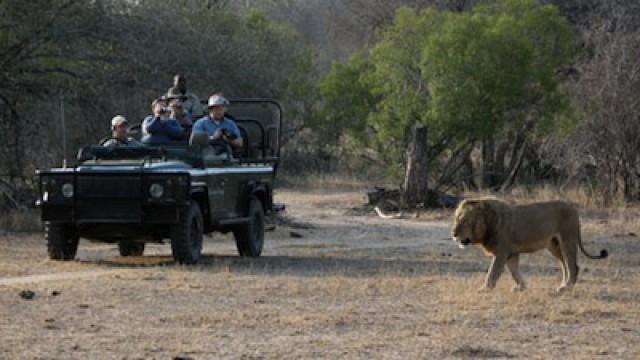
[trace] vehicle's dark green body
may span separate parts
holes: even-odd
[[[105,242],[133,241],[140,242],[158,242],[171,237],[171,229],[181,221],[181,214],[194,203],[199,205],[202,216],[204,234],[215,231],[228,232],[249,222],[248,213],[251,201],[258,200],[267,216],[273,208],[273,186],[279,158],[279,138],[281,122],[281,107],[273,100],[233,100],[230,112],[242,128],[247,147],[243,156],[217,155],[212,146],[175,146],[160,148],[107,148],[96,146],[84,147],[79,154],[79,164],[75,167],[40,171],[40,205],[44,223],[64,226],[73,230],[77,236]],[[157,198],[151,195],[151,186],[162,186],[162,195]],[[73,194],[70,198],[63,195],[63,184],[70,184]],[[268,120],[258,114],[262,110],[272,116]],[[252,133],[245,128],[253,124],[259,130]]]

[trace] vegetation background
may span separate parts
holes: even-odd
[[[340,173],[366,182],[411,186],[405,177],[425,179],[415,202],[425,202],[426,189],[459,192],[470,190],[510,192],[514,188],[552,187],[556,189],[579,188],[599,205],[636,201],[640,196],[640,103],[637,96],[640,84],[640,4],[628,1],[590,0],[226,0],[138,1],[116,0],[0,0],[0,211],[5,213],[30,207],[35,169],[61,165],[62,157],[73,158],[77,148],[108,135],[111,116],[123,114],[135,124],[148,113],[151,100],[167,90],[175,73],[186,74],[190,90],[204,98],[218,90],[232,97],[270,97],[282,100],[286,113],[283,172],[301,177]],[[411,160],[425,171],[410,174]],[[412,136],[416,129],[424,129],[424,138]]]

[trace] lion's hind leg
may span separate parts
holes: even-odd
[[[561,265],[562,279],[561,283],[561,287],[566,285],[568,278],[568,270],[566,266],[566,262],[564,259],[562,251],[560,247],[559,238],[553,237],[550,242],[548,249],[554,257],[558,259]]]
[[[512,291],[522,291],[526,289],[526,285],[522,276],[519,270],[519,254],[515,254],[508,258],[507,265],[511,273],[513,278],[516,283],[516,286],[512,288]]]
[[[567,237],[554,236],[557,240],[562,256],[563,260],[562,260],[566,275],[563,277],[565,278],[562,285],[556,290],[562,291],[573,286],[577,281],[578,272],[577,259],[577,249],[575,241],[572,244]]]

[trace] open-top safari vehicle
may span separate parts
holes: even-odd
[[[275,208],[273,201],[273,185],[279,160],[282,110],[278,102],[268,99],[233,99],[227,113],[234,118],[242,134],[244,145],[241,151],[235,153],[225,144],[211,144],[207,138],[193,137],[191,144],[183,143],[164,146],[133,146],[121,147],[87,146],[79,150],[77,167],[39,170],[40,192],[38,203],[41,209],[49,257],[55,260],[70,260],[75,258],[80,238],[118,244],[121,256],[138,256],[143,254],[145,243],[170,241],[174,259],[181,263],[196,263],[200,257],[203,244],[203,234],[213,232],[233,232],[240,256],[260,256],[263,246],[266,218]]]

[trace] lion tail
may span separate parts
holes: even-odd
[[[607,257],[608,257],[608,252],[605,248],[601,250],[599,255],[592,255],[588,253],[585,249],[583,245],[582,238],[583,237],[579,236],[578,240],[579,247],[583,254],[589,258],[592,259],[603,259]]]

